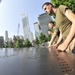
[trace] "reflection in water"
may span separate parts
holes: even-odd
[[[70,54],[73,58],[74,57],[72,53],[71,54],[62,52],[57,54],[58,53],[54,50],[45,48],[35,47],[32,47],[28,48],[0,48],[0,75],[63,75],[59,67],[58,62],[58,56],[63,58],[64,61],[66,57],[68,63],[69,62],[75,62],[75,61],[74,59],[70,61],[69,56],[70,58]],[[71,74],[74,75],[75,75],[75,74]]]
[[[3,58],[13,56],[17,54],[14,52],[14,48],[0,48],[0,58]]]

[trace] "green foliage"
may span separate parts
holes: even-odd
[[[38,37],[36,37],[35,44],[38,45],[39,43],[39,41]]]
[[[56,8],[60,5],[64,5],[68,6],[75,14],[75,1],[73,0],[51,0],[52,4],[54,4],[54,8],[55,6]]]
[[[28,47],[32,46],[29,40],[27,38],[24,43],[24,47]]]
[[[13,48],[14,46],[14,45],[12,41],[10,41],[8,45],[9,48]]]
[[[39,40],[40,44],[46,42],[47,42],[47,38],[46,37],[44,34],[40,33]]]
[[[23,41],[20,39],[19,38],[16,42],[16,48],[20,48],[23,47]]]
[[[47,40],[48,41],[52,40],[51,39],[51,35],[48,35]]]

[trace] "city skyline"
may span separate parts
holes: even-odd
[[[33,24],[36,22],[37,22],[38,19],[37,19],[40,13],[41,15],[43,12],[42,8],[42,4],[46,2],[49,2],[51,0],[44,0],[40,1],[38,0],[34,1],[26,0],[28,1],[24,0],[18,0],[20,1],[16,0],[2,0],[2,2],[0,4],[0,36],[4,36],[5,34],[6,29],[9,33],[9,37],[13,37],[13,35],[17,35],[18,23],[20,23],[19,35],[23,35],[22,19],[22,14],[26,12],[28,15],[29,22],[30,28],[30,29],[34,36],[35,31],[34,33],[34,28]]]

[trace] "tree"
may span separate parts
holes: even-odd
[[[29,40],[27,38],[24,43],[24,46],[27,47],[28,47],[32,46]]]
[[[60,0],[62,1],[58,0],[51,0],[52,4],[54,4],[54,8],[55,6],[56,8],[60,5],[65,5],[68,6],[75,14],[75,1],[73,0]]]
[[[13,48],[14,46],[13,42],[11,40],[8,45],[8,47]]]
[[[47,40],[48,41],[52,40],[51,39],[51,35],[48,35]]]
[[[44,34],[40,33],[39,40],[40,44],[46,42],[47,42],[47,38],[46,37]]]
[[[38,45],[39,43],[39,41],[38,37],[36,37],[35,44]]]
[[[17,39],[16,44],[16,48],[22,48],[23,46],[23,41],[21,39]]]

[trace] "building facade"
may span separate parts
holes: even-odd
[[[4,37],[2,36],[0,36],[0,48],[2,48],[4,44]]]
[[[39,37],[40,33],[41,33],[41,29],[38,23],[39,22],[35,22],[34,24],[35,36],[35,37]]]
[[[9,38],[8,37],[8,31],[5,31],[5,42],[8,42]]]
[[[31,34],[29,23],[27,14],[23,14],[22,17],[23,30],[24,36],[24,40],[29,39],[30,43],[31,41],[32,43]]]
[[[53,21],[52,20],[51,16],[50,16],[45,13],[41,14],[40,14],[38,18],[38,25],[40,26],[41,32],[47,36],[49,34],[47,33],[49,28],[48,25],[49,21]]]

